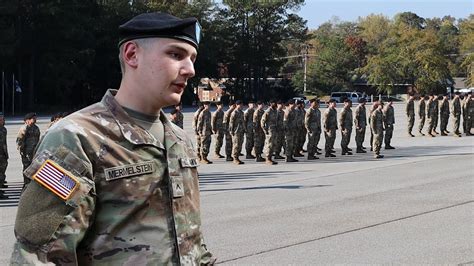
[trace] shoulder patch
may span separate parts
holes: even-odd
[[[33,175],[33,179],[55,194],[59,197],[64,200],[68,200],[72,194],[79,184],[76,177],[66,170],[48,158],[41,166],[37,172]]]

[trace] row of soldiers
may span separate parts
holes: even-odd
[[[460,93],[456,92],[450,104],[449,99],[447,94],[443,96],[437,96],[433,94],[426,96],[422,95],[419,99],[418,107],[419,125],[418,131],[420,135],[424,136],[423,130],[426,119],[428,126],[427,132],[428,136],[433,137],[438,134],[445,136],[450,132],[446,129],[451,115],[453,122],[453,132],[454,136],[461,137],[460,126],[461,116],[463,119],[463,132],[468,136],[472,135],[471,132],[472,125],[474,124],[474,104],[471,93],[468,93],[461,101]],[[408,120],[408,132],[409,136],[414,137],[412,133],[415,120],[415,96],[410,94],[406,107],[406,113]],[[439,132],[435,131],[438,126],[438,120],[439,122]]]
[[[203,102],[195,113],[193,119],[193,128],[196,138],[198,156],[202,164],[212,164],[208,157],[210,152],[212,134],[215,136],[214,158],[224,158],[239,165],[243,163],[240,159],[244,138],[245,142],[246,159],[254,159],[258,162],[265,162],[271,165],[278,164],[274,159],[284,159],[288,162],[297,162],[296,157],[303,157],[303,146],[307,138],[307,160],[319,159],[316,155],[323,154],[318,146],[322,132],[325,136],[325,157],[336,157],[334,147],[337,129],[340,129],[342,137],[341,141],[342,155],[352,155],[352,151],[349,147],[353,126],[355,127],[357,149],[356,153],[367,153],[363,145],[367,124],[367,116],[365,106],[365,98],[361,100],[355,111],[355,116],[352,115],[352,103],[349,99],[344,102],[344,107],[338,119],[335,100],[330,100],[326,111],[321,115],[318,99],[311,99],[310,106],[306,111],[304,102],[291,100],[285,104],[280,101],[271,100],[266,110],[263,102],[249,102],[247,110],[243,111],[243,105],[241,101],[231,102],[228,109],[224,112],[222,103],[216,103],[217,109],[211,114],[209,102]],[[395,149],[390,145],[395,121],[393,107],[390,101],[384,109],[382,103],[375,101],[369,119],[371,133],[371,145],[375,158],[384,158],[380,153],[381,142],[385,137],[385,149]],[[225,141],[225,156],[220,154]],[[176,120],[176,112],[172,111],[172,121]],[[285,156],[284,158],[281,153],[283,149]]]

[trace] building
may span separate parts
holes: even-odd
[[[227,79],[218,79],[202,78],[198,86],[194,91],[198,98],[201,102],[205,101],[214,102],[218,102],[222,101],[223,97],[228,94],[225,92],[226,87],[224,84],[226,80]]]

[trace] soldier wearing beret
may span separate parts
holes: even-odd
[[[448,136],[446,135],[450,132],[447,129],[447,127],[449,120],[450,111],[448,95],[446,94],[444,94],[440,104],[439,110],[440,122],[440,132],[442,136]]]
[[[389,100],[383,110],[383,118],[385,134],[384,139],[385,145],[385,149],[395,149],[395,147],[391,146],[391,140],[393,135],[395,120],[394,110],[393,105],[393,101]]]
[[[323,118],[323,125],[325,136],[325,157],[337,157],[332,153],[335,153],[334,147],[334,143],[336,138],[336,130],[338,129],[337,124],[337,119],[336,102],[333,98],[329,102],[328,107],[324,113]]]
[[[223,141],[225,133],[224,122],[223,124],[224,119],[224,115],[223,106],[221,102],[217,102],[216,105],[217,109],[212,113],[211,122],[213,133],[215,137],[214,154],[214,158],[218,159],[219,158],[223,158],[225,157],[220,154],[221,149],[223,145]]]
[[[419,101],[418,108],[419,124],[419,133],[421,136],[425,136],[425,135],[422,131],[425,123],[426,117],[426,105],[425,101],[427,100],[427,96],[423,95],[421,95]]]
[[[242,103],[239,99],[235,102],[236,106],[230,117],[229,124],[229,131],[232,137],[232,143],[233,145],[232,150],[232,154],[233,162],[238,165],[244,164],[239,158],[241,153],[244,136],[245,132],[244,113],[242,110]]]
[[[341,133],[341,155],[352,155],[352,151],[348,146],[349,144],[352,131],[353,121],[352,108],[351,110],[352,105],[352,101],[349,99],[345,99],[344,102],[344,106],[342,110],[339,118],[339,122]]]
[[[354,119],[355,133],[355,139],[357,148],[356,151],[358,153],[366,153],[365,148],[363,145],[363,143],[365,139],[365,135],[367,124],[366,104],[366,99],[364,98],[360,98],[359,101],[359,105],[356,107],[355,112]]]
[[[307,159],[310,160],[315,160],[320,158],[314,155],[318,153],[317,147],[320,139],[321,131],[321,114],[319,110],[319,99],[314,98],[310,100],[310,108],[306,111],[305,118],[305,127],[307,131],[308,138],[307,151],[308,152]]]
[[[462,112],[461,107],[461,103],[460,99],[459,92],[456,92],[454,97],[452,101],[451,111],[453,119],[453,132],[454,136],[459,137],[461,137],[460,127],[461,115]]]
[[[24,125],[20,129],[18,133],[16,141],[18,150],[21,156],[23,167],[24,172],[32,162],[33,157],[35,149],[39,141],[40,137],[40,130],[36,124],[36,119],[37,117],[35,113],[27,113],[24,118]],[[24,179],[24,183],[23,190],[31,180],[27,175],[23,174]]]
[[[162,108],[178,104],[188,80],[195,75],[194,67],[199,39],[199,24],[195,18],[182,19],[163,13],[150,13],[139,15],[120,26],[119,56],[122,70],[122,79],[118,90],[108,90],[101,101],[66,117],[49,130],[39,144],[31,165],[26,169],[25,174],[33,179],[21,196],[15,226],[16,241],[11,264],[86,265],[189,265],[212,264],[214,260],[204,244],[201,228],[199,187],[196,152],[191,141],[183,130],[169,121]]]
[[[224,112],[223,122],[225,131],[225,145],[226,161],[233,161],[232,154],[233,143],[232,142],[232,137],[229,130],[230,120],[231,115],[234,110],[235,110],[236,106],[236,104],[232,101],[230,101],[228,110]]]
[[[406,112],[408,123],[408,135],[412,137],[414,137],[413,133],[412,135],[412,130],[414,125],[415,117],[415,113],[414,96],[411,94],[410,93],[406,106]]]
[[[210,150],[211,138],[212,134],[211,117],[211,113],[209,110],[210,106],[210,102],[203,102],[203,106],[204,106],[203,110],[199,114],[197,123],[198,133],[200,137],[200,145],[201,149],[200,151],[201,163],[206,164],[212,164],[212,162],[207,158]]]

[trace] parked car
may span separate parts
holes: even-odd
[[[309,99],[308,101],[305,96],[302,96],[298,97],[294,97],[292,98],[293,100],[304,101],[305,105],[309,103]]]
[[[330,99],[334,99],[337,103],[341,103],[344,102],[345,99],[348,99],[355,103],[359,101],[360,98],[364,98],[363,94],[359,92],[332,92],[330,98]]]

